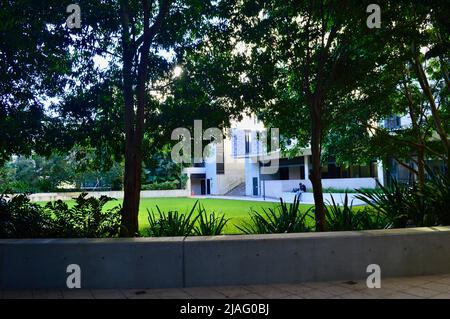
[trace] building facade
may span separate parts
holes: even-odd
[[[311,152],[309,148],[301,149],[297,156],[290,158],[279,156],[279,149],[271,152],[267,152],[268,134],[263,123],[257,120],[256,116],[247,116],[241,121],[232,123],[231,127],[225,132],[225,137],[222,144],[210,144],[204,162],[185,169],[188,179],[187,185],[191,195],[230,195],[275,198],[283,197],[283,193],[290,193],[302,183],[309,189],[313,188],[308,176],[311,170]],[[325,189],[342,191],[348,189],[352,190],[358,188],[375,188],[378,180],[382,185],[384,181],[383,165],[379,162],[375,161],[366,166],[359,165],[347,167],[341,167],[337,165],[333,158],[329,158],[327,164],[322,167],[322,182]]]
[[[224,133],[223,143],[212,143],[207,146],[202,163],[198,163],[184,170],[188,177],[187,186],[191,195],[226,195],[233,191],[237,191],[235,195],[246,195],[239,190],[245,187],[245,150],[250,148],[248,144],[250,132],[263,131],[264,127],[261,122],[257,121],[256,116],[246,116],[240,121],[233,121],[228,129]]]

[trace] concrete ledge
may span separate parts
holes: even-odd
[[[384,277],[423,275],[450,273],[450,227],[433,229],[425,228],[394,230],[351,232],[340,232],[300,234],[273,235],[227,238],[212,238],[200,240],[195,238],[187,238],[185,246],[185,256],[186,286],[230,285],[253,284],[294,283],[313,281],[322,281],[360,279],[367,277],[366,268],[368,264],[379,264]]]
[[[66,288],[67,270],[68,264],[78,264],[81,269],[81,278],[82,288],[99,288],[110,289],[115,288],[154,287],[160,288],[181,287],[183,283],[183,265],[182,261],[183,253],[183,238],[147,239],[86,239],[76,240],[72,239],[32,240],[16,240],[0,241],[0,287],[4,289],[49,288]]]
[[[173,238],[107,239],[0,240],[0,288],[6,289],[19,288],[66,288],[66,265],[74,263],[81,266],[83,288],[159,288],[253,284],[292,283],[303,282],[360,279],[367,277],[366,268],[368,264],[377,264],[381,266],[382,277],[430,275],[450,273],[450,227],[436,227],[352,232],[340,232],[264,235]]]

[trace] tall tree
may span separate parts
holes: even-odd
[[[97,52],[105,54],[111,59],[107,74],[93,86],[84,87],[82,91],[74,93],[73,121],[79,121],[80,115],[95,127],[100,123],[108,123],[105,128],[111,127],[112,122],[107,117],[97,121],[77,107],[84,99],[95,115],[110,114],[117,118],[123,118],[123,125],[119,130],[113,129],[117,138],[124,132],[124,143],[118,143],[106,136],[104,143],[114,150],[123,152],[125,161],[124,180],[124,196],[122,218],[122,236],[135,236],[138,232],[138,219],[142,171],[142,162],[144,158],[144,150],[149,149],[152,143],[162,146],[158,139],[167,140],[156,132],[164,123],[159,122],[160,118],[159,114],[170,91],[161,94],[160,87],[170,87],[173,83],[173,68],[180,59],[187,47],[202,39],[202,25],[208,22],[214,11],[210,1],[190,0],[118,0],[109,5],[111,18],[96,19],[96,5],[87,1],[80,4],[83,14],[87,19],[83,20],[81,33],[82,37],[88,36],[90,46]],[[86,136],[91,144],[99,143]],[[122,103],[119,113],[115,107]],[[117,149],[117,144],[124,146],[121,150]],[[89,135],[90,127],[84,135]],[[104,137],[103,129],[99,134]],[[67,102],[63,109],[67,110]]]
[[[161,0],[156,17],[152,16],[153,9],[148,0],[142,0],[142,18],[140,22],[143,27],[143,33],[136,39],[136,27],[135,20],[139,18],[131,9],[129,1],[123,0],[120,4],[121,11],[122,33],[121,37],[122,45],[123,73],[123,91],[125,110],[125,158],[124,195],[122,223],[125,228],[125,235],[134,236],[138,231],[138,216],[140,197],[142,166],[142,146],[144,134],[144,113],[147,102],[147,92],[146,87],[148,79],[149,65],[149,51],[155,36],[160,32],[169,10],[171,0]],[[137,69],[133,71],[133,65],[138,58]],[[150,18],[155,18],[151,26]],[[136,82],[136,91],[132,88]]]
[[[125,156],[124,197],[122,223],[126,230],[126,235],[133,236],[138,233],[138,214],[139,208],[143,151],[143,145],[145,130],[146,109],[149,105],[148,98],[148,92],[149,82],[156,79],[152,76],[157,67],[152,62],[152,57],[159,48],[178,50],[186,42],[191,43],[200,40],[201,31],[200,26],[211,18],[208,14],[213,13],[212,6],[209,1],[189,0],[181,1],[163,0],[156,2],[145,0],[136,3],[132,1],[122,0],[120,4],[121,24],[121,44],[123,87],[123,94],[125,110]]]
[[[347,125],[340,128],[327,143],[333,153],[338,155],[342,161],[357,161],[363,158],[392,158],[418,178],[420,188],[424,186],[426,159],[439,159],[448,165],[448,106],[449,92],[446,72],[448,63],[450,31],[448,20],[444,18],[446,10],[445,0],[416,4],[405,2],[390,3],[388,13],[383,15],[383,27],[380,31],[383,36],[383,51],[388,57],[379,68],[380,72],[374,73],[372,77],[367,77],[364,86],[360,87],[360,99],[352,101],[356,106],[350,117]],[[395,128],[395,132],[378,125],[382,120],[393,115],[408,116],[411,125]],[[368,106],[374,110],[372,121],[368,122],[366,114],[359,112]]]
[[[48,100],[62,94],[70,73],[73,60],[68,53],[67,48],[71,42],[69,31],[63,25],[66,16],[65,9],[54,12],[48,8],[59,5],[59,1],[48,0],[39,2],[25,0],[21,1],[0,1],[0,163],[7,161],[12,154],[21,154],[30,155],[34,149],[41,151],[48,148],[35,147],[39,144],[44,145],[43,138],[44,134],[51,129],[52,119],[45,113],[45,106]]]
[[[238,54],[246,58],[241,61],[245,68],[243,75],[243,85],[251,91],[242,94],[241,99],[271,126],[280,128],[280,133],[289,138],[296,138],[298,148],[310,146],[312,154],[312,171],[309,177],[313,186],[317,229],[322,231],[326,229],[324,200],[322,190],[322,146],[324,139],[333,127],[337,126],[347,111],[348,104],[344,103],[345,97],[357,95],[358,89],[364,79],[373,71],[377,57],[374,50],[380,43],[377,29],[369,29],[366,24],[366,4],[355,1],[273,1],[248,1],[236,2],[232,1],[229,18],[232,37],[238,48]]]
[[[1,133],[11,134],[13,125],[17,128],[11,137],[23,135],[30,143],[21,143],[19,138],[17,146],[9,147],[9,139],[2,136],[0,150],[4,159],[13,154],[29,153],[33,150],[51,155],[52,148],[67,152],[75,145],[94,147],[98,155],[111,164],[114,160],[119,161],[123,153],[125,158],[125,194],[122,219],[124,236],[135,236],[138,230],[138,214],[143,153],[154,145],[160,146],[170,139],[170,125],[185,123],[191,118],[186,115],[181,122],[169,121],[163,124],[164,114],[160,109],[165,108],[178,115],[184,113],[173,108],[181,97],[184,106],[193,107],[188,114],[194,116],[214,104],[204,102],[199,108],[181,94],[172,94],[170,88],[173,84],[173,69],[177,63],[182,63],[182,57],[189,48],[202,41],[205,36],[203,26],[212,22],[216,4],[212,1],[190,0],[152,0],[78,1],[81,11],[81,28],[68,29],[64,23],[68,15],[66,8],[72,1],[48,1],[39,2],[27,1],[14,1],[2,2],[1,47],[3,73],[5,80],[2,85]],[[37,99],[41,97],[57,97],[47,105],[40,104],[36,115],[29,103],[30,98]],[[25,105],[21,116],[11,113],[21,95]],[[15,29],[23,29],[24,39],[16,41],[13,35]],[[20,85],[26,86],[26,94],[21,94]],[[157,92],[161,87],[165,87],[165,93]],[[216,118],[223,124],[223,118]],[[39,90],[45,84],[45,90]]]
[[[439,1],[430,5],[423,4],[412,7],[407,5],[405,10],[409,13],[405,19],[410,31],[405,37],[406,46],[410,49],[409,61],[415,73],[416,78],[422,91],[423,96],[427,99],[429,108],[435,131],[439,137],[446,156],[447,173],[450,177],[450,138],[448,134],[448,118],[445,117],[449,107],[450,84],[448,74],[448,70],[450,51],[450,24],[448,21],[448,14],[450,11],[446,2]]]

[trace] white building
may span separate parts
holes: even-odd
[[[191,195],[225,195],[234,190],[237,195],[245,195],[239,190],[245,187],[245,158],[244,156],[246,136],[251,132],[264,129],[262,123],[257,121],[255,116],[246,116],[240,121],[235,121],[231,123],[230,128],[226,130],[222,144],[210,144],[204,157],[203,163],[199,163],[185,169],[184,171],[188,177],[187,186]]]
[[[212,145],[203,163],[184,169],[188,177],[187,187],[192,195],[228,195],[279,198],[299,187],[299,183],[303,183],[309,189],[313,188],[308,177],[311,169],[310,149],[302,149],[295,158],[277,158],[277,152],[273,152],[268,155],[265,151],[265,137],[267,133],[263,124],[255,116],[245,117],[241,122],[234,122],[225,134],[223,145],[217,144]],[[336,166],[334,159],[329,159],[328,164],[323,166],[322,181],[324,188],[340,190],[362,188],[375,188],[377,179],[382,185],[384,181],[383,168],[381,162],[373,162],[368,166],[352,166],[347,168]],[[267,166],[275,167],[269,175],[265,171]]]

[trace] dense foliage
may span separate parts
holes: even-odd
[[[422,188],[417,184],[408,185],[400,183],[394,180],[387,186],[378,185],[381,191],[365,190],[360,190],[357,197],[368,204],[372,210],[382,215],[387,220],[391,227],[397,228],[401,227],[450,225],[450,206],[449,202],[450,194],[450,178],[442,173],[429,171],[430,177]]]
[[[156,207],[157,212],[148,211],[148,217],[149,225],[148,232],[150,236],[160,237],[163,236],[190,236],[194,235],[205,236],[218,235],[222,234],[224,228],[228,221],[225,216],[214,212],[208,213],[206,209],[197,200],[191,209],[188,213],[181,213],[177,211],[168,211],[167,213],[163,211],[157,206]]]
[[[310,209],[304,212],[301,211],[300,202],[298,196],[296,196],[292,204],[287,204],[280,198],[280,205],[275,208],[262,209],[262,213],[252,210],[250,215],[251,221],[246,223],[242,226],[236,225],[236,227],[246,234],[284,233],[307,232],[313,229],[311,222]]]
[[[99,198],[89,197],[84,193],[75,199],[75,205],[69,205],[63,201],[50,202],[43,206],[35,203],[31,203],[29,198],[25,195],[20,195],[9,197],[5,195],[0,196],[0,238],[74,238],[85,237],[89,238],[112,237],[118,236],[120,229],[120,206],[116,206],[111,208],[106,209],[105,205],[113,199],[105,196]]]
[[[56,154],[46,157],[35,155],[28,157],[19,156],[0,167],[0,192],[19,193],[61,192],[66,191],[93,190],[123,190],[123,164],[114,162],[104,167],[100,164],[94,152],[87,152],[75,149],[64,155]],[[185,188],[187,177],[182,171],[182,167],[172,162],[167,161],[164,163],[157,162],[156,168],[145,166],[142,176],[143,184],[141,190],[167,190]]]
[[[89,157],[85,157],[84,160],[79,160],[75,154],[70,153],[65,155],[54,154],[47,158],[41,156],[23,157],[17,157],[0,168],[0,192],[23,193],[32,193],[62,191],[68,190],[70,191],[79,190],[84,188],[95,189],[107,189],[118,190],[122,189],[123,169],[121,164],[115,163],[108,169],[95,168],[95,164],[87,162]]]
[[[388,224],[384,216],[379,213],[376,213],[366,207],[359,209],[355,208],[351,202],[349,202],[348,194],[346,192],[342,205],[338,204],[337,203],[332,195],[332,200],[326,208],[326,214],[327,230],[332,231],[350,231],[357,230],[380,229],[386,228]]]
[[[51,218],[52,228],[55,237],[67,237],[71,238],[84,237],[89,238],[112,237],[117,237],[120,232],[120,205],[106,209],[105,205],[114,199],[102,195],[99,199],[92,197],[87,197],[88,193],[84,193],[75,199],[75,204],[70,206],[66,203],[62,201],[50,202],[46,204],[44,209]]]
[[[156,205],[156,208],[158,215],[154,212],[148,211],[148,216],[149,226],[148,231],[150,236],[160,237],[163,236],[187,236],[192,234],[198,215],[194,217],[193,215],[195,211],[198,201],[197,201],[192,208],[189,213],[181,213],[177,211],[168,211],[167,213],[163,211]]]
[[[0,198],[0,238],[37,238],[46,237],[50,235],[52,229],[51,222],[51,218],[43,208],[37,204],[30,202],[26,195],[19,195],[9,198],[3,194]]]
[[[194,234],[202,236],[209,236],[222,235],[223,231],[229,220],[229,219],[225,218],[225,214],[219,214],[215,212],[208,213],[206,209],[199,202],[198,213],[198,221],[194,229]]]
[[[184,180],[181,182],[177,180],[173,181],[161,182],[156,182],[149,184],[144,184],[141,186],[141,190],[172,190],[184,188],[186,180]]]

